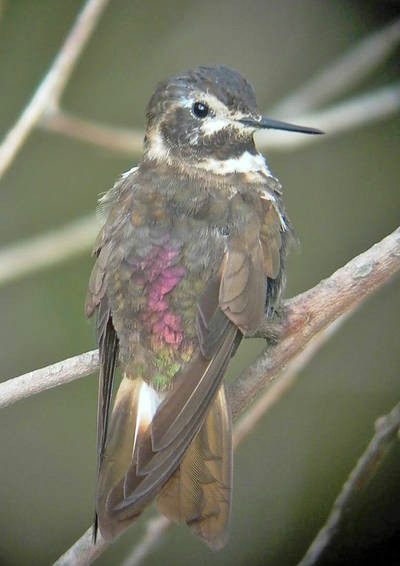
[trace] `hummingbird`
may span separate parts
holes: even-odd
[[[232,428],[229,401],[222,377],[243,336],[253,335],[264,316],[274,317],[285,281],[285,257],[293,229],[283,206],[281,184],[272,174],[263,155],[257,151],[253,136],[258,129],[269,128],[312,134],[323,133],[318,130],[266,118],[259,113],[253,88],[239,73],[223,66],[201,67],[159,83],[147,107],[143,158],[139,166],[125,173],[98,202],[106,220],[95,243],[95,263],[90,279],[85,311],[89,317],[96,311],[96,328],[100,360],[97,437],[98,465],[95,503],[96,527],[107,541],[115,538],[134,522],[153,499],[162,513],[174,522],[186,524],[213,549],[221,549],[227,542],[232,500]],[[121,381],[111,410],[116,365],[121,367]]]

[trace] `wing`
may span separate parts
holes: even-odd
[[[99,348],[99,360],[100,364],[98,398],[97,446],[98,456],[98,468],[100,468],[106,440],[114,376],[118,357],[118,338],[113,324],[111,310],[106,293],[107,283],[107,273],[111,257],[118,243],[116,235],[126,221],[126,212],[132,205],[132,180],[137,169],[133,169],[115,183],[115,185],[99,200],[99,207],[106,219],[103,227],[98,234],[93,252],[96,257],[96,261],[89,280],[89,286],[85,304],[86,316],[91,317],[96,310],[96,335]]]
[[[95,250],[97,257],[89,282],[89,288],[84,310],[89,318],[96,310],[96,334],[99,347],[99,362],[100,366],[98,392],[97,429],[97,473],[99,474],[103,458],[108,426],[114,378],[118,355],[118,338],[112,322],[111,312],[106,295],[106,268],[112,247],[109,241],[102,247],[105,232],[103,228],[99,235]],[[97,536],[97,513],[94,522],[94,541]]]
[[[264,266],[264,256],[259,234],[259,227],[255,222],[241,237],[237,236],[230,239],[222,271],[222,278],[219,293],[219,303],[223,312],[244,334],[251,334],[258,328],[264,313],[266,298],[266,276]]]
[[[232,445],[231,416],[224,385],[222,384],[202,427],[187,450],[181,463],[175,472],[163,488],[157,500],[157,504],[161,512],[177,523],[187,523],[192,531],[206,541],[209,546],[215,550],[223,547],[227,539],[231,507],[232,477]]]

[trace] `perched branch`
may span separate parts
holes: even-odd
[[[277,381],[273,381],[267,389],[238,421],[235,426],[233,438],[235,451],[256,426],[259,421],[272,406],[293,386],[301,371],[319,349],[337,330],[347,318],[351,311],[347,309],[347,314],[342,315],[315,335],[298,355],[292,359]],[[314,560],[302,563],[298,566],[313,566],[332,534],[338,530],[341,517],[350,497],[354,495],[355,488],[358,484],[356,478],[351,484],[343,489],[347,495],[341,494],[337,502],[343,501],[336,513],[332,512],[331,518],[308,552],[304,560],[310,555]],[[138,566],[146,556],[150,553],[171,524],[164,517],[148,521],[145,537],[135,547],[132,553],[123,561],[122,566]],[[400,404],[389,416],[379,421],[384,426],[379,425],[378,432],[371,444],[373,450],[373,455],[364,455],[357,468],[358,471],[362,462],[368,465],[362,469],[366,473],[373,463],[381,447],[395,438],[394,429],[396,421],[400,427]],[[369,267],[376,264],[376,256],[381,253],[374,247],[368,253],[374,250],[374,254],[370,254],[370,258],[359,256],[336,273],[330,278],[322,282],[325,287],[329,288],[332,278],[336,277],[336,282],[333,283],[334,287],[346,278],[346,274],[339,274],[343,270],[354,269],[353,279],[358,288],[357,280],[370,274]],[[369,281],[368,288],[362,298],[374,290],[386,276],[377,272],[375,283]],[[396,235],[397,247],[393,248],[392,255],[399,258],[400,250],[400,229],[393,233]],[[348,296],[348,309],[354,310],[353,300]],[[386,271],[386,260],[382,257],[382,271]],[[301,303],[302,294],[293,301]],[[391,267],[387,264],[387,269],[391,272]],[[386,433],[390,430],[390,439]],[[360,474],[355,477],[360,481]]]
[[[376,432],[374,436],[344,485],[341,492],[335,501],[332,510],[326,523],[312,543],[306,554],[297,566],[314,566],[327,548],[332,543],[335,536],[343,526],[347,518],[347,512],[358,496],[361,488],[365,486],[376,470],[378,463],[380,463],[387,452],[397,438],[400,428],[400,403],[393,408],[390,413],[378,419],[376,423]]]
[[[72,381],[79,378],[92,374],[98,368],[99,362],[97,349],[73,357],[43,368],[28,373],[16,378],[10,379],[0,384],[0,408],[6,407],[18,401],[44,391]]]
[[[163,536],[173,524],[173,523],[163,515],[147,520],[145,534],[142,538],[139,543],[135,545],[132,552],[125,558],[121,564],[121,566],[139,566],[148,555],[162,542]]]
[[[272,108],[273,115],[280,116],[292,116],[307,112],[311,109],[334,98],[353,87],[383,62],[394,50],[400,42],[400,19],[396,19],[375,33],[369,35],[344,55],[324,69],[297,90],[291,93],[278,104]]]
[[[67,259],[91,249],[100,226],[96,216],[92,214],[69,223],[62,227],[18,243],[7,246],[0,250],[0,285],[7,283],[20,277],[39,270],[50,265],[54,265]]]
[[[14,126],[8,133],[0,147],[0,179],[12,162],[26,138],[48,109],[57,105],[62,93],[77,61],[83,49],[91,35],[101,15],[109,0],[88,0],[78,17],[75,24],[70,31],[64,44],[44,79]]]
[[[358,306],[368,295],[391,278],[400,268],[400,227],[391,234],[365,252],[354,258],[350,262],[310,290],[290,300],[285,303],[285,321],[282,335],[278,344],[269,348],[230,388],[230,393],[233,412],[235,416],[251,402],[270,380],[277,376],[295,356],[302,352],[308,342],[342,315]],[[20,399],[45,390],[64,382],[68,382],[93,372],[97,366],[94,352],[88,352],[28,374],[8,380],[0,384],[0,396],[3,406],[9,405]],[[55,372],[58,376],[54,382],[51,377]],[[80,374],[76,376],[77,367]],[[263,332],[262,327],[259,334]]]
[[[93,526],[90,526],[80,538],[75,542],[73,546],[66,551],[52,566],[88,566],[108,548],[110,543],[104,540],[100,532],[97,534],[96,544],[93,544]]]

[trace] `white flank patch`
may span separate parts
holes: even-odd
[[[268,176],[272,176],[265,159],[263,155],[259,153],[255,155],[247,151],[238,157],[223,160],[219,160],[212,158],[207,159],[198,163],[197,166],[213,173],[222,175],[232,173],[250,173],[260,171],[265,172]]]
[[[155,390],[145,382],[143,381],[140,387],[140,389],[136,421],[135,432],[132,454],[134,454],[136,444],[139,430],[143,433],[150,424],[157,410],[163,399],[164,395],[161,393]]]

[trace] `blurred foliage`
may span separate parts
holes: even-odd
[[[145,564],[152,565],[269,565],[296,564],[321,525],[350,470],[372,435],[375,418],[393,407],[400,394],[398,331],[400,300],[398,283],[392,282],[362,307],[308,366],[296,387],[270,412],[236,456],[234,507],[231,539],[223,551],[213,554],[184,528],[174,528]],[[306,0],[281,2],[224,0],[200,2],[112,0],[79,63],[64,96],[64,107],[82,116],[118,125],[143,127],[145,106],[157,80],[199,64],[223,63],[241,71],[255,86],[260,106],[265,109],[398,13],[398,3]],[[92,521],[95,466],[96,375],[16,404],[0,413],[1,466],[0,565],[47,565],[70,546]],[[302,245],[290,258],[288,296],[310,287],[394,229],[399,221],[399,145],[400,115],[293,152],[268,154],[269,166],[284,184],[286,204]],[[107,189],[121,172],[132,167],[132,160],[51,134],[34,132],[0,185],[0,241],[3,245],[58,226],[94,209],[98,193]],[[0,288],[0,354],[3,380],[94,347],[93,327],[84,319],[83,304],[92,261],[88,254]],[[79,0],[66,2],[11,0],[3,4],[0,22],[1,77],[0,104],[0,131],[4,134],[18,116],[53,59],[83,3]],[[400,529],[399,481],[400,477],[400,450],[396,447],[352,512],[351,527],[332,552],[332,564],[354,564],[386,549],[385,564],[398,564],[400,551],[392,552],[390,544]],[[141,521],[99,560],[98,564],[116,564],[144,531]],[[389,82],[399,75],[398,52],[361,85],[364,89]],[[260,348],[260,342],[246,341],[231,366],[232,374],[248,364]]]

